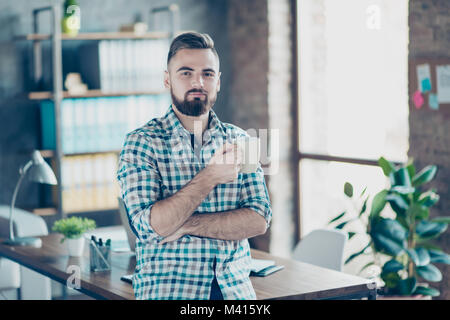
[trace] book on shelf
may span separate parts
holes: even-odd
[[[171,103],[169,94],[145,95],[112,97],[63,99],[61,106],[61,141],[63,154],[70,154],[104,152],[121,149],[127,133],[143,125],[150,120],[164,115]],[[49,100],[44,100],[40,102],[41,118],[42,149],[54,150],[56,145],[54,109],[53,102]]]
[[[73,156],[63,157],[61,161],[62,169],[62,207],[64,212],[69,213],[73,212],[94,211],[113,209],[118,207],[117,200],[119,193],[119,187],[116,179],[117,165],[117,154],[113,153],[100,154]]]
[[[80,47],[78,56],[80,70],[83,79],[90,89],[100,89],[105,93],[125,91],[156,91],[164,89],[163,83],[166,60],[166,55],[169,49],[169,40],[165,39],[142,39],[140,40],[103,40],[84,44]]]

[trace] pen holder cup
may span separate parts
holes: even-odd
[[[92,243],[90,243],[90,270],[94,272],[99,271],[110,271],[111,269],[111,247],[109,246],[97,246]]]

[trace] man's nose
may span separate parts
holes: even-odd
[[[191,86],[194,88],[203,88],[204,82],[202,77],[200,76],[196,76],[192,78],[191,82]]]

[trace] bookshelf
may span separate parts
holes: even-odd
[[[62,94],[64,99],[71,98],[85,98],[106,97],[134,96],[139,95],[154,95],[163,94],[166,92],[162,90],[145,91],[109,92],[104,92],[100,90],[87,90],[85,93],[77,95],[71,94],[67,91],[63,91]],[[53,99],[53,93],[50,91],[42,91],[40,92],[32,92],[28,93],[28,99],[33,100],[46,100]]]
[[[105,78],[115,85],[109,85],[108,89],[88,85],[90,89],[81,94],[71,94],[63,89],[63,42],[70,41],[93,44],[94,51],[98,50],[97,61],[99,72],[106,70],[104,59],[109,58],[109,65],[121,65],[123,61],[112,61],[111,57],[116,55],[116,49],[123,60],[127,52],[153,48],[153,43],[160,42],[159,47],[153,51],[161,53],[164,42],[168,43],[175,34],[176,26],[169,32],[148,32],[140,35],[130,32],[101,32],[81,33],[76,36],[69,36],[61,33],[61,8],[57,5],[33,10],[33,33],[15,37],[16,41],[31,41],[33,45],[33,79],[36,87],[43,82],[42,41],[51,41],[51,71],[52,91],[32,91],[27,94],[27,98],[40,104],[41,115],[42,147],[41,154],[51,165],[55,172],[59,184],[51,189],[46,189],[45,199],[52,198],[52,206],[47,205],[29,210],[40,216],[52,216],[63,218],[70,214],[113,213],[118,210],[117,197],[112,195],[118,192],[118,186],[114,185],[117,159],[126,133],[142,125],[153,117],[162,115],[163,107],[167,108],[171,98],[163,87],[153,87],[137,86],[137,82],[142,82],[148,74],[136,76],[136,69],[142,69],[142,58],[132,66],[134,56],[128,57],[125,63],[128,70],[125,75],[118,75],[117,79]],[[38,33],[38,14],[45,11],[50,11],[51,34]],[[101,53],[99,48],[104,43],[108,43],[110,52]],[[106,83],[103,75],[97,79],[98,85]],[[98,173],[103,171],[108,173],[103,176]]]
[[[76,36],[72,36],[61,34],[61,40],[65,41],[84,40],[113,40],[128,39],[132,40],[143,39],[166,39],[170,37],[170,33],[164,32],[149,32],[141,34],[137,34],[132,32],[95,32],[90,33],[81,33]],[[42,41],[47,40],[51,40],[53,35],[49,34],[39,34],[30,34],[18,36],[14,39],[18,41],[25,40]]]

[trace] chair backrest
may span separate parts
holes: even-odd
[[[344,249],[347,239],[347,233],[340,230],[317,229],[308,234],[300,240],[293,252],[293,258],[296,260],[335,270],[342,271],[344,253]]]
[[[130,248],[130,250],[134,252],[135,250],[136,236],[133,232],[130,226],[129,219],[125,205],[123,199],[120,197],[118,197],[119,206],[119,210],[121,222],[126,231],[128,241]]]

